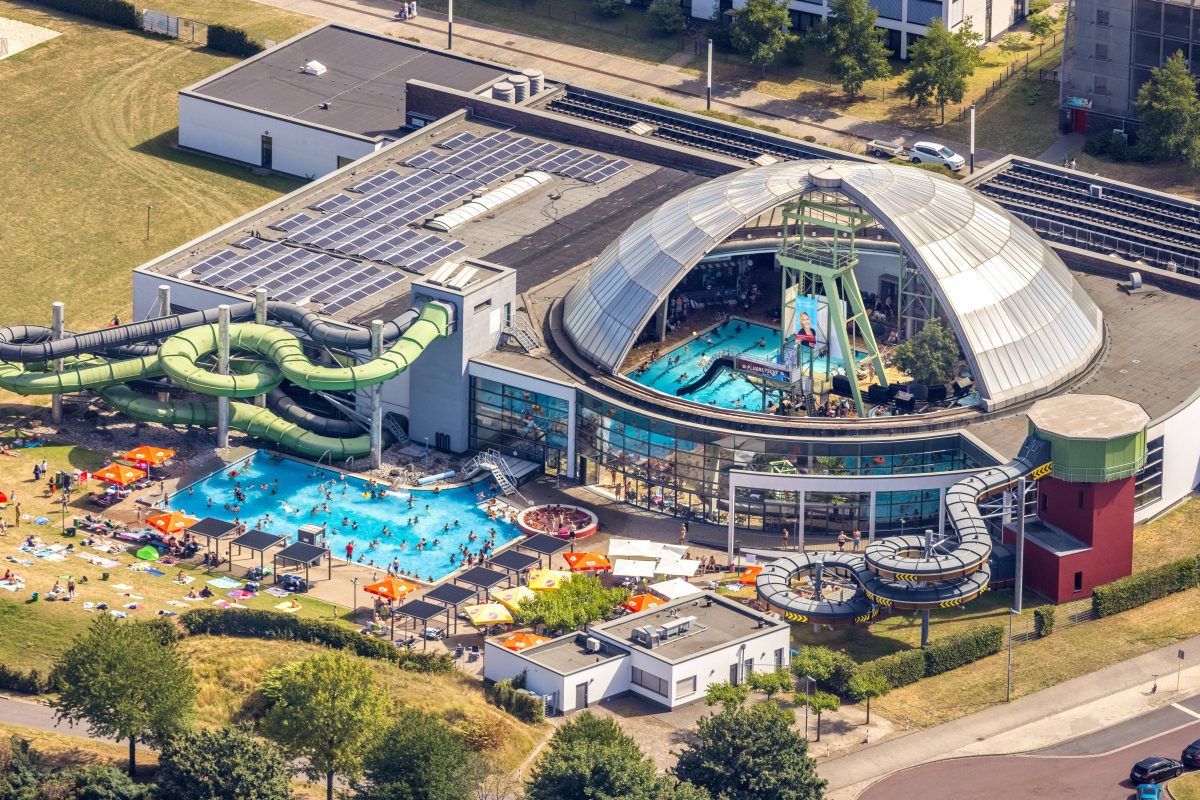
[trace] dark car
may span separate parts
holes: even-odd
[[[1181,757],[1182,762],[1188,767],[1195,768],[1200,768],[1200,740],[1196,740],[1184,748]]]
[[[1160,783],[1180,775],[1184,770],[1184,764],[1178,760],[1162,757],[1148,757],[1135,764],[1130,773],[1130,781],[1134,784]]]

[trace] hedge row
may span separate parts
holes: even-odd
[[[44,674],[35,668],[27,672],[0,664],[0,690],[32,695],[49,693],[53,689],[49,673]]]
[[[1055,610],[1054,606],[1042,606],[1034,610],[1034,626],[1037,637],[1042,638],[1050,635],[1053,631],[1055,623]]]
[[[232,610],[213,608],[200,608],[186,612],[178,618],[189,635],[219,635],[308,642],[338,649],[351,651],[357,655],[391,662],[406,670],[429,673],[446,673],[452,670],[454,663],[448,654],[396,648],[390,641],[373,638],[332,622],[302,618],[280,612],[248,609]]]
[[[525,684],[525,673],[521,672],[512,679],[501,680],[487,687],[486,692],[487,700],[522,721],[531,724],[536,724],[544,721],[544,706],[541,698],[524,690]]]
[[[1105,617],[1141,606],[1153,601],[1196,586],[1200,580],[1196,557],[1189,557],[1131,575],[1095,588],[1092,594],[1092,606],[1098,617]]]
[[[926,661],[924,651],[919,649],[913,649],[893,653],[864,663],[859,667],[859,671],[878,675],[883,678],[894,688],[914,683],[925,676]]]
[[[37,0],[42,4],[65,12],[106,22],[123,27],[136,30],[141,29],[141,17],[135,6],[125,0]]]
[[[207,47],[242,57],[252,56],[260,52],[265,48],[250,38],[246,32],[238,28],[219,24],[208,25]]]
[[[926,676],[934,676],[976,661],[1000,651],[1004,642],[1004,627],[1000,624],[989,624],[975,627],[963,632],[932,641],[923,649],[925,666],[924,671]]]

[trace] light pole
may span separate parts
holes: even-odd
[[[707,41],[707,67],[706,90],[706,106],[707,110],[711,110],[712,106],[712,78],[713,56],[713,41],[710,37]]]
[[[350,618],[351,623],[354,624],[356,618],[357,604],[357,586],[360,580],[356,577],[351,577],[352,589],[352,600]]]
[[[146,235],[145,240],[150,242],[151,234],[151,214],[153,206],[148,203],[146,207]]]
[[[427,470],[429,461],[429,438],[424,436],[425,444],[425,450],[423,458],[423,468]]]
[[[1006,693],[1005,703],[1011,702],[1012,680],[1012,661],[1013,639],[1013,619],[1017,613],[1014,609],[1010,609],[1008,631],[1007,666]]]
[[[969,108],[970,116],[970,174],[973,174],[975,170],[975,120],[976,107],[973,103]]]
[[[447,50],[453,50],[453,15],[454,11],[453,0],[448,0],[448,11]]]
[[[805,708],[805,738],[808,739],[809,735],[809,707],[808,698],[811,697],[811,685],[816,683],[815,679],[806,674],[805,676],[804,674],[806,699]]]

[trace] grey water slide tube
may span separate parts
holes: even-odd
[[[130,357],[149,355],[155,350],[143,346],[193,327],[218,322],[219,309],[211,309],[172,315],[68,336],[55,341],[49,328],[41,326],[22,325],[0,328],[0,361],[23,363],[48,361],[88,353],[117,352]],[[370,332],[362,327],[344,328],[324,321],[314,312],[290,303],[271,301],[267,303],[267,318],[299,328],[311,339],[331,348],[351,350],[361,350],[370,348]],[[400,337],[418,317],[418,312],[410,309],[383,326],[383,339],[385,346]],[[230,304],[231,318],[234,322],[254,320],[254,304],[250,302]]]
[[[362,426],[350,420],[319,415],[307,410],[281,389],[277,388],[268,393],[267,398],[268,407],[281,417],[308,430],[325,436],[342,437],[360,436],[364,430]]]

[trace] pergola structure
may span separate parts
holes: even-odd
[[[572,546],[570,542],[548,534],[537,534],[518,541],[515,546],[519,549],[527,550],[537,554],[539,567],[541,563],[541,557],[546,557],[549,561],[556,554],[569,550]]]
[[[469,569],[453,578],[455,582],[461,582],[476,587],[476,594],[482,592],[509,581],[511,577],[506,573],[480,566]]]
[[[258,529],[253,529],[231,541],[227,544],[228,571],[232,571],[232,552],[234,547],[238,548],[240,556],[241,549],[245,548],[258,553],[260,557],[260,569],[265,570],[265,552],[270,549],[286,541],[287,537],[282,535],[268,533]]]
[[[447,627],[450,627],[450,619],[451,609],[446,606],[439,605],[419,599],[410,601],[396,609],[394,613],[412,620],[420,622],[427,628],[429,620],[443,613],[447,614]],[[428,638],[422,630],[423,649],[427,649]]]
[[[302,542],[296,542],[288,546],[273,555],[273,563],[274,581],[278,583],[280,565],[289,566],[303,567],[306,586],[311,584],[309,577],[310,566],[318,566],[323,557],[327,563],[327,581],[332,578],[332,561],[330,549]]]
[[[425,594],[423,600],[432,601],[444,604],[449,612],[453,612],[453,631],[457,634],[457,615],[460,604],[477,599],[478,591],[451,583],[447,583],[433,589]]]
[[[540,564],[540,558],[513,550],[507,550],[490,558],[486,566],[501,569],[518,576],[522,573]]]
[[[235,533],[239,526],[224,520],[212,517],[205,517],[187,528],[186,532],[206,539],[206,550],[214,552],[213,543],[217,543],[216,550],[219,554],[219,544],[221,539]]]

